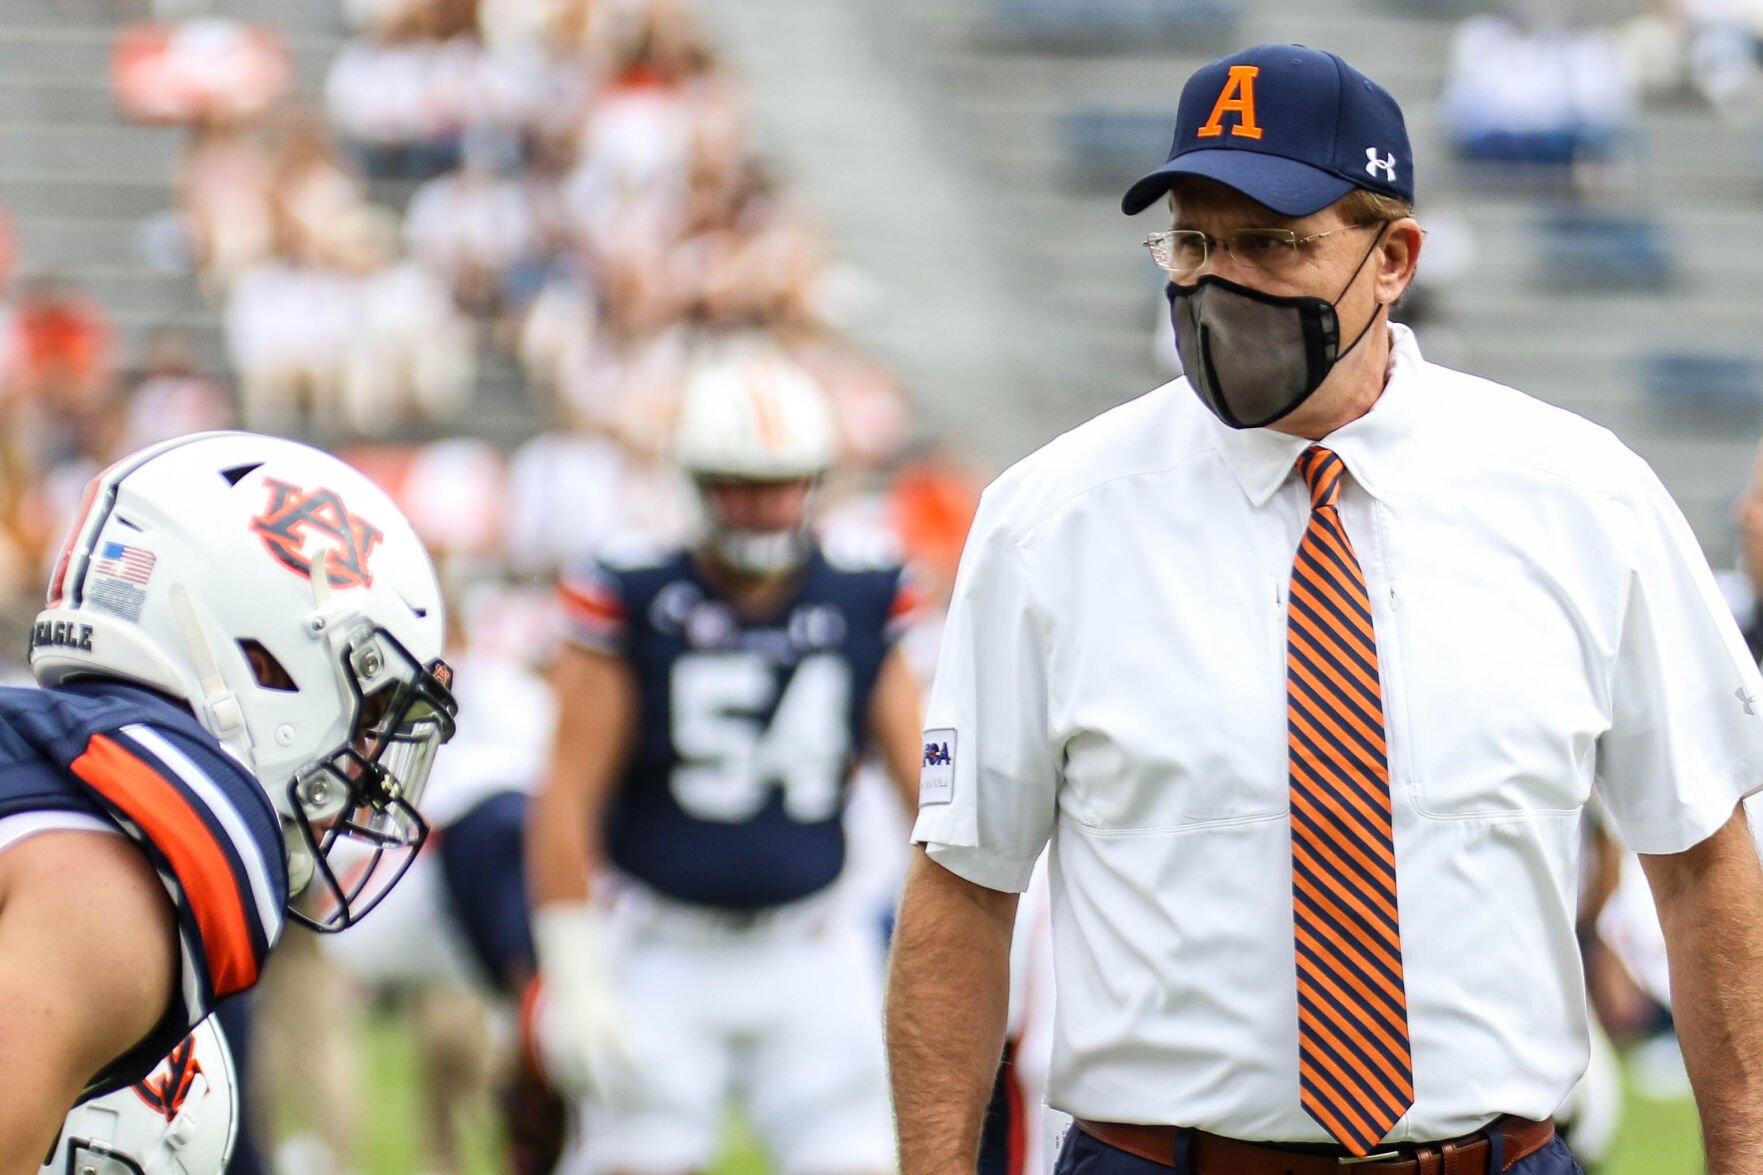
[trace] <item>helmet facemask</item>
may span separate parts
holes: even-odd
[[[353,702],[349,740],[297,772],[287,784],[283,820],[289,820],[290,861],[306,866],[291,878],[295,892],[314,882],[306,901],[289,909],[294,917],[321,933],[346,929],[373,908],[402,876],[427,838],[427,826],[417,809],[437,749],[454,735],[456,705],[449,688],[452,670],[440,659],[423,666],[385,628],[361,624],[337,642],[340,672]]]
[[[793,571],[803,563],[811,546],[811,525],[819,478],[794,478],[764,479],[701,475],[694,478],[703,519],[704,546],[729,569],[745,576],[764,577]],[[730,518],[721,497],[726,493],[781,493],[800,486],[801,499],[793,519],[777,518],[778,525],[755,525],[753,517]],[[757,503],[760,514],[770,514],[764,502]],[[774,520],[768,517],[757,520],[768,523]]]
[[[736,574],[763,578],[799,568],[811,547],[810,525],[816,488],[835,458],[838,437],[823,389],[785,353],[763,345],[734,348],[702,364],[686,381],[674,437],[674,458],[696,486],[700,508],[702,548]],[[724,488],[753,495],[744,500],[718,502]],[[794,493],[794,501],[760,496],[786,493]]]
[[[98,1140],[81,1138],[69,1141],[64,1175],[147,1175],[145,1168],[134,1158],[122,1150],[114,1148]]]

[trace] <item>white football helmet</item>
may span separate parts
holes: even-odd
[[[57,564],[31,639],[30,663],[38,682],[50,687],[83,675],[128,680],[187,702],[203,726],[252,769],[282,818],[292,895],[319,879],[311,904],[289,912],[320,930],[339,930],[361,917],[398,880],[427,832],[416,808],[434,753],[453,733],[451,671],[442,661],[443,605],[431,561],[404,516],[377,486],[338,458],[290,440],[240,432],[214,432],[169,440],[121,459],[92,481]]]
[[[204,1019],[145,1079],[77,1106],[65,1120],[62,1133],[38,1175],[219,1175],[230,1159],[240,1118],[233,1061],[217,1022]]]
[[[715,554],[737,571],[765,575],[798,566],[808,547],[808,512],[791,528],[769,532],[740,529],[719,518],[706,491],[717,482],[771,483],[818,480],[833,463],[836,449],[835,425],[824,392],[798,365],[776,349],[751,346],[702,365],[687,379],[674,438],[675,459],[698,487],[706,541]]]

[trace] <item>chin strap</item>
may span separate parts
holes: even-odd
[[[208,638],[197,604],[185,584],[177,583],[170,588],[169,599],[178,627],[195,666],[201,695],[198,700],[210,731],[222,742],[232,745],[240,753],[249,752],[250,740],[242,710],[237,698],[227,687],[212,645]]]

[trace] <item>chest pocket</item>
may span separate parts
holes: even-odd
[[[1387,706],[1394,724],[1391,752],[1392,782],[1405,785],[1422,815],[1446,818],[1578,809],[1589,795],[1597,736],[1607,725],[1590,642],[1565,594],[1542,581],[1489,566],[1413,568],[1390,593],[1396,642],[1381,641]]]
[[[1094,622],[1069,628],[1059,642],[1054,721],[1063,733],[1065,784],[1061,804],[1085,824],[1102,832],[1173,830],[1283,816],[1288,807],[1285,756],[1283,609],[1279,599],[1280,584],[1270,577],[1186,591],[1178,575],[1161,580],[1147,568],[1093,582]],[[1122,615],[1142,622],[1130,628],[1117,622]]]

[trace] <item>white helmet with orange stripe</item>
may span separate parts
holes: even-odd
[[[342,929],[367,912],[401,875],[427,831],[415,809],[436,748],[453,733],[451,674],[441,659],[444,615],[434,568],[412,528],[387,496],[363,475],[329,454],[289,440],[239,432],[215,432],[170,440],[123,458],[93,480],[60,556],[30,643],[32,673],[47,687],[84,675],[133,681],[187,703],[203,726],[253,771],[282,819],[292,894],[320,881],[308,904],[289,911],[320,930]]]
[[[749,575],[772,575],[798,566],[808,547],[809,505],[814,487],[833,462],[837,440],[825,392],[798,366],[775,347],[748,346],[700,366],[687,381],[675,435],[675,458],[698,486],[704,517],[706,550],[734,571]]]
[[[79,1105],[67,1115],[60,1138],[38,1175],[218,1175],[229,1161],[237,1135],[240,1117],[234,1064],[219,1025],[211,1018],[200,1023],[142,1080]]]

